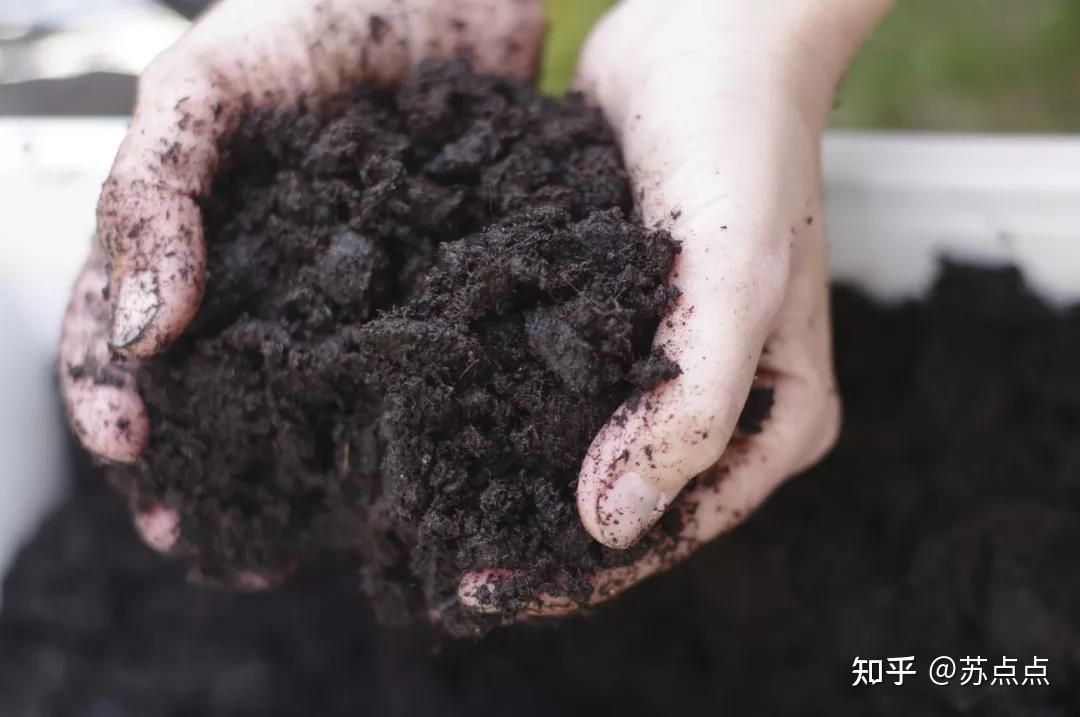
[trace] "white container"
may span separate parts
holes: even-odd
[[[833,133],[823,147],[833,277],[856,284],[883,300],[917,296],[928,290],[941,256],[988,264],[1017,264],[1033,288],[1054,303],[1080,300],[1080,138]],[[63,460],[66,429],[59,414],[53,363],[63,308],[92,235],[97,194],[126,126],[125,119],[0,119],[0,329],[4,350],[0,352],[0,535],[0,573],[59,495],[67,468]]]

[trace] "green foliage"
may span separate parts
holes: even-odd
[[[545,47],[540,80],[540,90],[551,95],[562,95],[568,88],[572,78],[579,50],[592,26],[606,10],[615,4],[615,0],[545,0],[548,29],[548,37]]]
[[[1080,3],[1075,0],[902,0],[857,57],[845,83],[833,121],[836,126],[978,131],[1075,131],[1080,129]]]

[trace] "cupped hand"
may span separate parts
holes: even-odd
[[[324,112],[362,80],[391,86],[402,81],[421,59],[467,57],[478,71],[525,79],[535,72],[543,31],[542,0],[226,0],[217,5],[175,45],[157,57],[141,77],[133,120],[117,155],[98,204],[97,239],[77,283],[65,317],[60,350],[61,387],[72,426],[83,445],[99,458],[116,463],[133,463],[147,442],[150,423],[131,374],[137,363],[175,340],[193,319],[203,294],[206,255],[199,201],[208,192],[219,162],[219,141],[233,130],[247,111],[264,107],[301,107]],[[150,545],[166,551],[176,542],[177,516],[162,508],[137,516],[136,522]]]
[[[756,508],[782,481],[817,461],[835,441],[841,417],[832,368],[826,249],[819,161],[820,139],[843,71],[866,35],[891,4],[889,0],[778,0],[760,3],[708,0],[624,0],[594,31],[581,57],[577,84],[604,112],[620,142],[646,224],[666,226],[683,245],[670,281],[681,290],[681,298],[656,335],[655,344],[680,365],[683,373],[632,407],[624,405],[594,439],[580,472],[577,494],[581,522],[594,538],[610,548],[627,548],[644,535],[668,509],[679,512],[681,529],[636,563],[592,576],[596,603],[689,555],[697,546],[725,532]],[[458,594],[465,604],[479,610],[496,610],[492,596],[515,579],[514,574],[496,567],[465,576]],[[774,402],[760,433],[739,430],[737,423],[752,387],[771,390]],[[569,600],[540,594],[524,614],[560,615],[579,607]]]

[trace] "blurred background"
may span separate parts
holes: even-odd
[[[1080,125],[1080,0],[902,0],[859,57],[847,79],[833,118],[835,128],[929,129],[945,131],[1070,132]],[[153,55],[182,33],[189,19],[209,3],[204,0],[3,0],[0,4],[0,114],[127,114],[134,96],[134,76]],[[557,94],[567,87],[578,48],[591,25],[615,0],[547,0],[551,31],[542,80],[544,89]]]

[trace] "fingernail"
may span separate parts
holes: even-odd
[[[110,344],[115,348],[123,348],[130,345],[139,339],[156,315],[160,306],[156,275],[148,269],[122,276],[117,288],[110,329]]]
[[[273,585],[272,581],[266,576],[250,571],[244,571],[237,574],[233,582],[233,586],[237,589],[243,591],[257,592],[269,590]]]
[[[597,518],[603,534],[601,542],[609,547],[621,549],[629,547],[661,517],[670,499],[637,473],[629,472],[619,476],[607,491],[600,495],[597,505]]]

